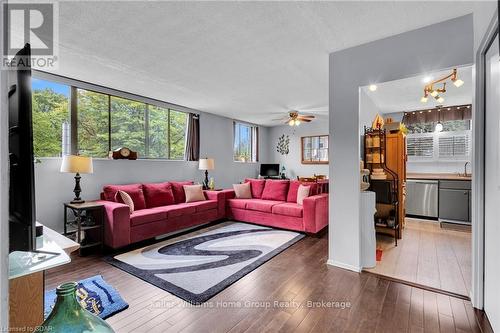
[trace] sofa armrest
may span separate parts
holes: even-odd
[[[328,192],[323,194],[316,195],[305,198],[303,202],[303,213],[304,231],[311,233],[316,233],[322,230],[328,223]]]
[[[106,245],[112,248],[119,248],[130,244],[130,212],[129,207],[125,204],[102,200],[96,201],[96,202],[104,205],[105,213],[104,241]]]
[[[204,194],[207,200],[216,200],[218,204],[218,217],[222,219],[225,215],[225,196],[223,192],[224,191],[219,191],[203,190]]]
[[[237,196],[235,196],[235,191],[232,189],[225,189],[219,192],[225,193],[224,194],[226,200],[229,199],[233,199]]]

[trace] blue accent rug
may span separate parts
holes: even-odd
[[[121,311],[126,309],[129,305],[125,302],[114,288],[104,281],[101,275],[97,275],[86,279],[78,281],[78,285],[76,291],[77,299],[82,306],[95,315],[99,316],[100,318],[105,319]],[[47,318],[55,305],[56,297],[56,289],[45,292],[44,303],[44,317]]]

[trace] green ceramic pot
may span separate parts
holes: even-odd
[[[83,308],[78,302],[76,298],[76,294],[77,282],[68,282],[57,287],[56,292],[57,297],[55,306],[48,317],[41,326],[37,327],[36,332],[67,333],[77,333],[96,332],[107,333],[114,332],[110,325],[100,318]]]

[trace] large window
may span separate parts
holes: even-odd
[[[33,78],[32,83],[32,107],[33,135],[34,153],[36,157],[57,157],[62,155],[69,147],[70,134],[69,115],[70,86]]]
[[[140,158],[165,159],[183,160],[185,156],[185,146],[188,118],[186,113],[135,100],[120,97],[38,79],[33,78],[32,82],[33,94],[33,119],[35,156],[40,157],[56,157],[76,151],[82,155],[103,158],[108,156],[109,151],[122,147],[127,147],[137,152]],[[75,136],[76,142],[71,142],[71,129],[75,130]]]
[[[471,120],[457,120],[455,121],[447,121],[443,122],[443,132],[434,132],[435,123],[425,123],[408,126],[409,132],[407,139],[407,154],[410,161],[469,161],[471,158]]]
[[[234,122],[234,142],[233,151],[234,161],[243,162],[258,162],[258,127],[242,123]]]
[[[79,153],[86,156],[101,157],[106,157],[109,150],[109,95],[103,94],[81,89],[77,89],[77,100],[78,122],[77,128],[78,146]]]

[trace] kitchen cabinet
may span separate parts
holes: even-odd
[[[471,181],[440,181],[439,188],[439,222],[446,222],[470,224],[471,218]]]

